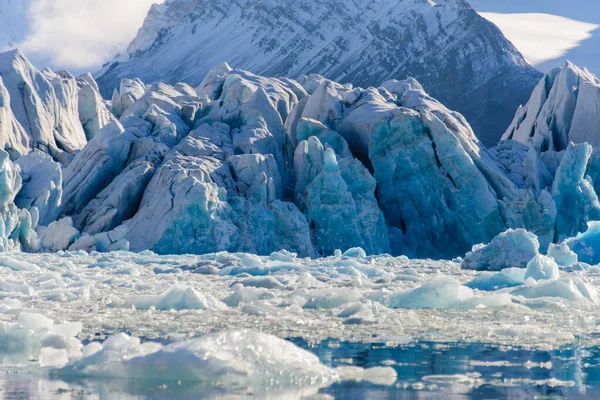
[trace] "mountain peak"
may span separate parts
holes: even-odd
[[[520,54],[493,24],[481,17],[464,0],[399,0],[391,3],[387,1],[329,0],[318,2],[303,0],[263,1],[259,2],[246,0],[230,1],[171,0],[151,8],[143,26],[125,53],[104,69],[98,81],[104,95],[108,97],[122,78],[136,76],[149,83],[161,81],[173,84],[181,80],[197,86],[213,65],[225,61],[235,68],[241,68],[259,74],[297,79],[306,74],[316,73],[344,84],[350,83],[356,86],[377,86],[390,79],[402,80],[409,76],[416,77],[427,91],[450,107],[464,114],[485,143],[492,144],[497,141],[519,105],[526,101],[541,74],[528,65]]]

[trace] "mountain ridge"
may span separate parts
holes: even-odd
[[[97,76],[103,95],[109,99],[121,78],[138,77],[149,83],[163,82],[173,84],[181,80],[197,86],[212,66],[224,61],[235,67],[265,75],[295,78],[314,73],[339,82],[363,87],[376,86],[389,79],[417,78],[426,90],[449,107],[464,114],[486,145],[495,144],[512,118],[518,106],[525,103],[542,74],[530,66],[496,26],[481,17],[463,0],[445,0],[434,3],[426,0],[401,0],[390,3],[380,0],[364,5],[357,1],[328,0],[317,4],[307,1],[261,2],[213,0],[209,2],[194,0],[172,0],[152,7],[144,24],[130,45],[127,52],[105,67]]]

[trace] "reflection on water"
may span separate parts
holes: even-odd
[[[516,348],[474,344],[440,344],[423,342],[391,347],[380,344],[352,344],[329,341],[311,348],[327,365],[336,366],[349,364],[364,367],[383,365],[392,366],[398,373],[398,382],[390,387],[375,387],[354,383],[339,383],[321,391],[343,399],[363,398],[436,399],[443,393],[443,398],[466,399],[542,398],[546,396],[553,398],[600,399],[600,348],[586,349],[571,347],[553,351],[533,351]],[[301,341],[297,344],[306,347]]]
[[[398,345],[379,343],[342,343],[332,340],[312,345],[302,340],[292,340],[297,344],[317,354],[325,364],[333,367],[353,365],[368,368],[378,366],[391,366],[398,374],[398,381],[390,386],[381,386],[360,382],[341,382],[320,390],[320,394],[327,394],[337,399],[475,399],[554,398],[593,399],[600,398],[600,348],[580,348],[575,346],[552,351],[533,351],[524,349],[475,344],[444,344],[423,342]],[[90,380],[77,380],[69,382],[42,376],[22,370],[4,370],[0,376],[0,399],[135,399],[210,398],[227,398],[227,393],[221,389],[216,388],[207,393],[207,388],[184,384],[158,385],[148,381]],[[304,391],[272,394],[271,398],[299,398],[317,393],[315,388]],[[236,393],[244,396],[253,393]],[[269,397],[261,394],[260,399]]]

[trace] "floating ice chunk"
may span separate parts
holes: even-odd
[[[397,378],[397,372],[393,368],[389,367],[374,367],[366,369],[365,368],[362,378],[365,381],[375,385],[388,386],[392,385],[396,382]]]
[[[286,250],[281,250],[279,251],[273,252],[269,257],[270,260],[273,261],[289,262],[293,263],[296,262],[297,258],[298,255],[296,253],[292,253]]]
[[[260,269],[264,267],[264,264],[259,256],[253,254],[249,254],[243,253],[242,254],[238,254],[238,256],[243,266],[247,267],[248,268],[256,268]]]
[[[261,300],[271,299],[275,296],[271,292],[265,289],[250,287],[246,287],[239,285],[237,286],[241,286],[236,288],[235,292],[223,300],[225,304],[231,307],[237,307],[241,303],[252,303]]]
[[[226,305],[209,294],[204,294],[199,292],[194,289],[184,285],[175,285],[159,296],[134,296],[127,298],[124,307],[134,307],[137,309],[147,309],[154,306],[157,310],[222,310],[227,309]]]
[[[260,303],[255,303],[251,304],[245,304],[241,307],[241,311],[245,314],[256,316],[263,316],[280,317],[286,313],[284,311],[276,307],[272,306],[268,304]]]
[[[40,350],[39,362],[41,367],[62,367],[66,365],[69,361],[67,351],[64,349],[57,349],[50,347],[45,347]]]
[[[556,280],[544,281],[524,286],[513,290],[511,294],[528,298],[555,297],[571,301],[577,303],[587,303],[598,304],[598,296],[595,288],[584,281],[580,278],[576,277],[567,277]]]
[[[366,252],[361,248],[360,247],[357,247],[346,250],[343,254],[343,256],[347,257],[360,258],[366,258],[367,256]]]
[[[529,278],[533,278],[537,281],[542,280],[554,280],[559,279],[560,275],[558,266],[555,261],[551,258],[541,255],[536,255],[527,265],[525,276],[525,281]]]
[[[245,279],[239,282],[243,285],[249,287],[253,287],[271,289],[277,289],[281,290],[285,288],[283,284],[272,276],[268,276],[266,277],[256,277]]]
[[[361,303],[357,303],[351,305],[337,315],[340,318],[344,318],[344,324],[371,324],[375,323],[374,314],[372,309],[369,305]]]
[[[0,255],[0,265],[11,269],[15,271],[40,271],[38,266],[21,259],[19,259],[6,255]]]
[[[451,309],[459,303],[473,297],[473,290],[460,284],[460,282],[453,278],[445,276],[439,276],[424,283],[421,287],[411,290],[395,293],[388,296],[385,300],[386,306],[391,308],[440,309]]]
[[[527,309],[524,307],[513,303],[511,294],[505,293],[493,293],[485,296],[475,296],[456,305],[453,308],[461,310],[484,309],[498,309],[510,307],[511,308],[518,308]]]
[[[23,312],[19,314],[17,321],[23,328],[32,330],[33,331],[38,331],[43,330],[47,331],[51,329],[55,323],[50,319],[40,314],[31,313]]]
[[[48,334],[53,335],[64,337],[74,337],[78,335],[82,330],[83,326],[81,322],[74,322],[70,323],[67,323],[55,325],[51,328]]]
[[[509,287],[519,286],[525,282],[525,277],[526,269],[520,268],[508,268],[496,273],[485,273],[476,277],[465,286],[475,289],[489,291],[493,291]]]
[[[103,345],[97,342],[93,342],[83,347],[82,352],[82,357],[86,358],[91,356],[103,350]]]
[[[0,304],[0,313],[4,314],[13,312],[22,309],[22,305],[20,301],[16,299],[4,298]]]
[[[74,336],[68,336],[56,335],[48,333],[43,339],[40,344],[42,348],[50,348],[59,350],[60,349],[65,351],[67,357],[79,357],[81,354],[82,345],[80,340],[79,340]]]
[[[460,265],[464,269],[483,271],[499,271],[510,267],[524,268],[531,259],[538,254],[540,246],[537,237],[533,234],[522,229],[514,230],[510,229],[495,237],[488,245],[481,247],[475,247],[473,251],[467,254]]]
[[[397,373],[392,367],[374,367],[366,369],[354,366],[344,366],[336,368],[336,372],[340,375],[342,381],[354,381],[359,382],[364,381],[374,385],[385,386],[393,385],[397,379]]]
[[[572,265],[578,262],[578,255],[570,249],[566,242],[559,244],[551,244],[548,250],[548,256],[553,258],[556,263],[562,266],[567,267]]]
[[[132,337],[124,333],[118,333],[107,338],[102,344],[103,350],[108,350],[117,351],[137,348],[140,344],[140,338]]]
[[[270,335],[246,330],[224,332],[166,346],[155,346],[148,348],[146,354],[124,358],[120,349],[127,349],[126,353],[131,353],[137,347],[142,347],[135,343],[124,343],[118,348],[105,342],[103,349],[72,363],[59,371],[59,375],[66,376],[75,375],[93,377],[103,377],[137,379],[148,379],[165,382],[194,382],[211,386],[241,388],[275,388],[319,385],[330,383],[338,377],[335,371],[323,365],[317,356],[289,342]]]
[[[47,227],[38,227],[38,233],[42,248],[46,250],[56,251],[65,250],[73,243],[80,233],[73,225],[72,217],[65,217],[63,219],[53,222]]]

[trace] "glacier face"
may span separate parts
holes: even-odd
[[[267,254],[282,248],[307,257],[327,255],[357,247],[369,254],[405,254],[414,257],[454,257],[465,253],[475,244],[488,242],[507,229],[526,228],[538,236],[544,252],[551,243],[574,235],[596,216],[592,189],[580,169],[591,155],[582,148],[568,157],[557,157],[554,169],[534,150],[511,140],[487,151],[461,114],[451,111],[426,93],[415,79],[385,81],[379,88],[355,88],[313,74],[294,80],[262,77],[218,63],[195,89],[185,84],[147,85],[138,79],[123,81],[111,99],[114,118],[101,118],[102,112],[91,113],[106,123],[62,171],[63,193],[56,212],[59,218],[71,217],[70,224],[60,221],[70,238],[68,245],[72,250],[151,250],[161,253],[205,253],[224,250]],[[588,191],[578,197],[567,194],[584,188]],[[574,203],[580,204],[578,213],[568,211]],[[83,233],[79,236],[69,235],[72,228]],[[89,77],[85,87],[95,88]]]
[[[598,98],[600,94],[600,80],[586,69],[582,69],[567,61],[562,68],[556,68],[543,77],[534,90],[528,102],[518,110],[512,123],[503,136],[502,140],[514,140],[530,146],[540,152],[565,150],[570,142],[580,143],[587,142],[594,147],[600,146],[600,138],[592,131],[600,126],[600,107],[598,103]]]
[[[53,159],[64,165],[68,164],[74,155],[86,145],[88,137],[92,137],[98,129],[112,119],[94,81],[90,75],[77,79],[66,72],[56,73],[47,69],[40,71],[31,64],[18,49],[0,54],[0,128],[2,148],[8,152],[13,160],[28,153],[35,148],[49,154]]]
[[[23,185],[7,185],[11,207],[24,209],[23,230],[12,224],[6,236],[15,239],[22,230],[22,248],[50,250],[152,250],[160,254],[183,253],[203,254],[218,251],[246,252],[264,255],[283,249],[308,257],[324,256],[354,248],[369,254],[402,254],[414,257],[452,258],[463,254],[479,243],[487,243],[508,229],[526,228],[539,238],[540,251],[586,230],[589,223],[599,218],[600,206],[592,181],[597,161],[589,144],[570,145],[563,151],[540,151],[532,143],[507,140],[488,150],[483,146],[464,117],[428,95],[416,79],[384,81],[379,87],[361,88],[341,84],[313,74],[296,80],[260,76],[222,64],[215,65],[195,89],[184,83],[147,85],[139,79],[124,79],[108,105],[99,96],[96,83],[89,75],[75,79],[64,73],[38,72],[16,51],[2,57],[15,61],[21,76],[36,77],[40,82],[33,94],[47,93],[46,101],[37,101],[32,113],[19,113],[20,104],[4,103],[6,148],[15,160]],[[71,152],[62,144],[59,154],[40,144],[31,154],[13,150],[15,136],[30,144],[38,137],[57,143],[83,144],[83,148]],[[27,134],[32,122],[36,122],[37,136]],[[51,123],[37,123],[51,114]],[[44,86],[52,76],[55,86]]]
[[[519,105],[525,103],[541,74],[527,64],[521,55],[493,24],[481,17],[463,0],[448,0],[432,2],[427,0],[361,1],[330,0],[318,2],[310,1],[228,1],[170,0],[151,9],[142,28],[125,53],[104,68],[98,80],[105,96],[110,96],[122,78],[140,77],[144,82],[155,83],[162,81],[173,85],[181,80],[196,86],[216,63],[226,61],[234,67],[269,76],[299,77],[306,74],[316,73],[333,80],[365,87],[378,85],[389,78],[404,79],[410,76],[417,78],[428,92],[451,108],[464,114],[487,147],[496,143]]]

